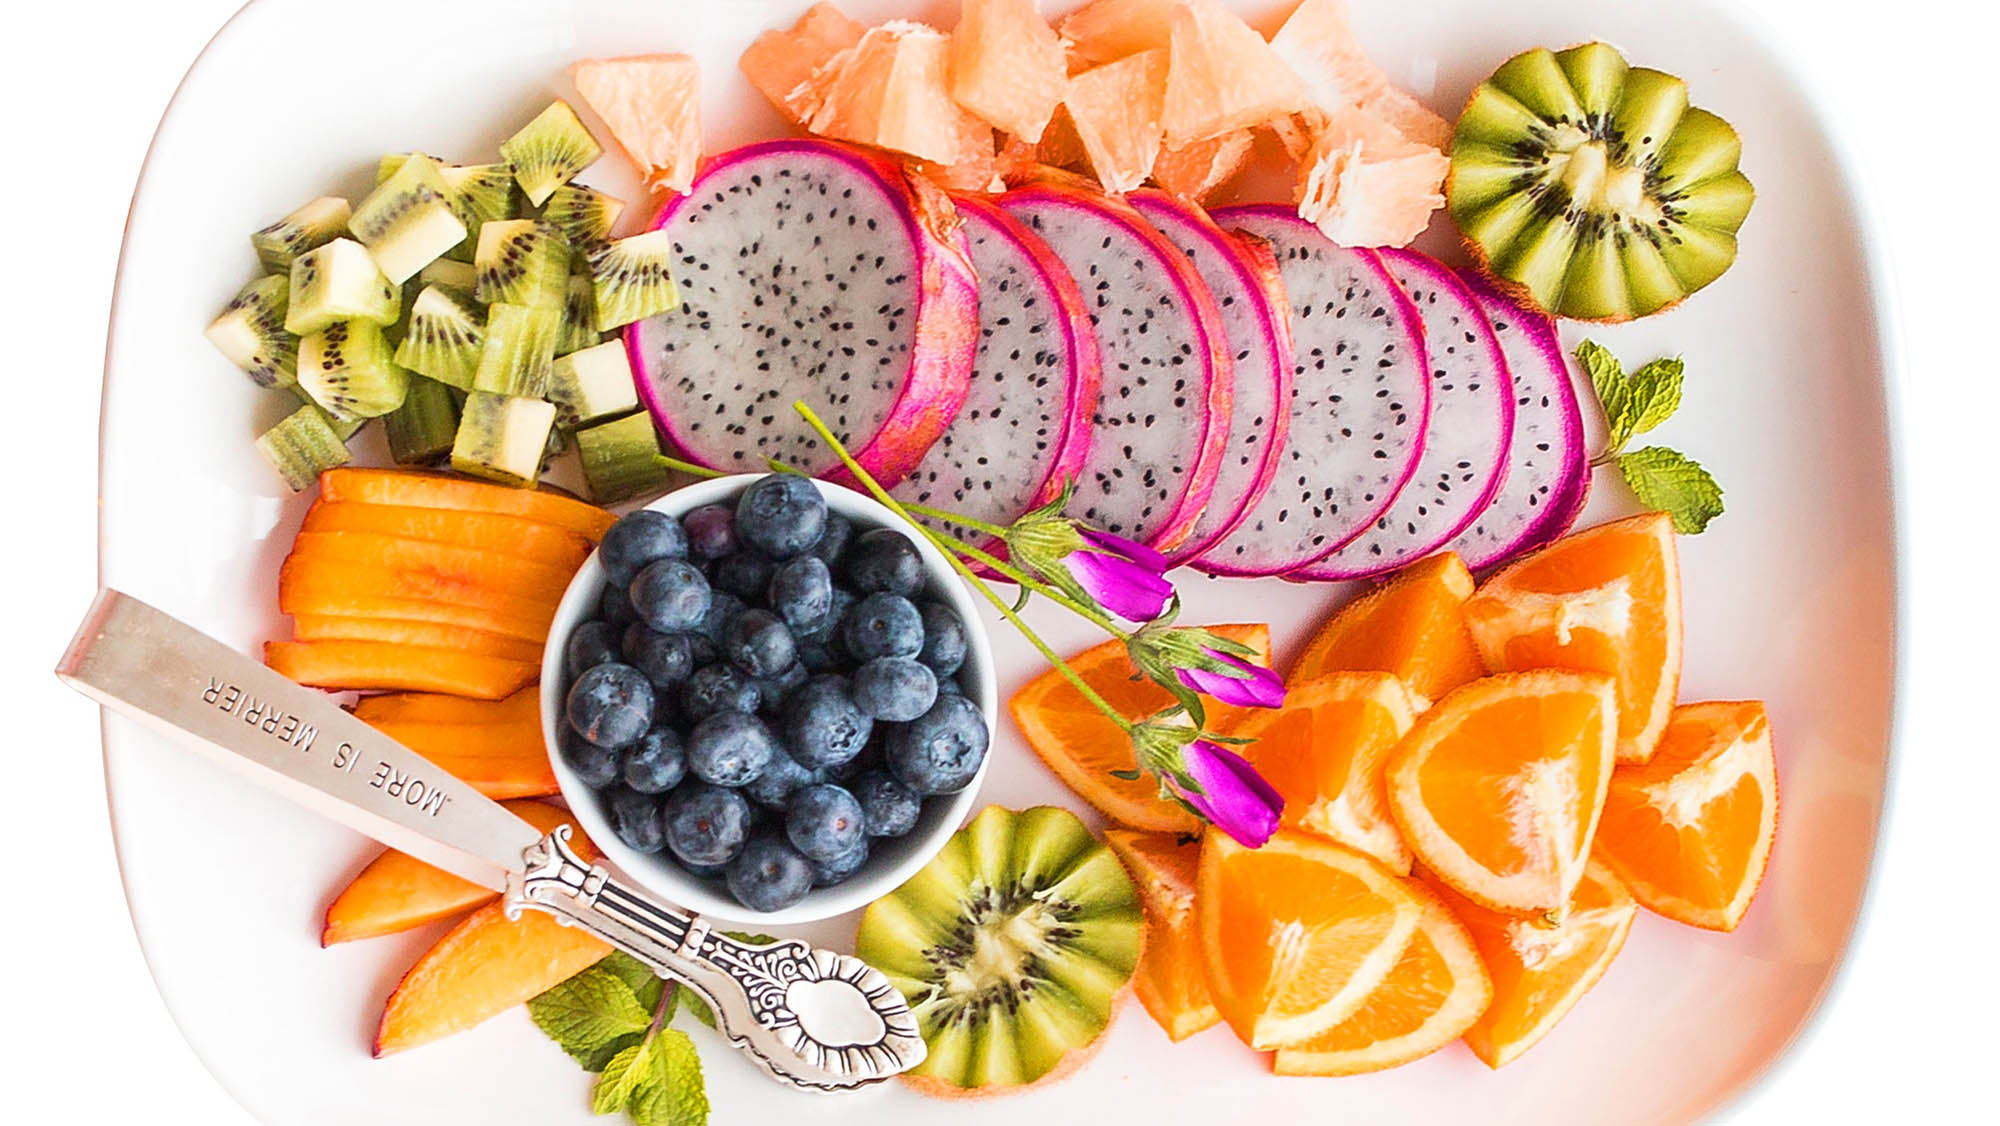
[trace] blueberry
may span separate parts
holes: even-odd
[[[619,757],[616,751],[596,745],[565,725],[560,734],[560,749],[563,761],[584,783],[594,789],[604,789],[619,778]]]
[[[826,517],[825,527],[819,540],[814,545],[810,553],[827,564],[829,568],[839,570],[848,547],[852,541],[855,531],[852,523],[840,514],[829,511]]]
[[[956,675],[938,676],[938,691],[940,695],[964,695],[964,689],[960,680]]]
[[[779,834],[771,831],[761,831],[751,837],[727,869],[726,882],[732,895],[744,906],[756,911],[774,912],[798,903],[812,889],[814,872],[811,863]]]
[[[858,534],[847,554],[845,569],[850,585],[860,594],[887,592],[907,597],[914,596],[922,587],[924,578],[922,561],[911,541],[900,532],[889,528],[874,528]]]
[[[746,602],[760,602],[765,596],[777,565],[769,559],[752,551],[741,550],[715,561],[709,568],[710,580],[715,589],[729,593]]]
[[[581,624],[571,633],[565,644],[565,675],[572,680],[591,667],[620,660],[618,640],[619,632],[606,621],[592,620]]]
[[[632,604],[642,620],[655,629],[664,632],[675,632],[693,629],[700,625],[711,606],[711,591],[707,580],[695,566],[684,560],[662,560],[645,566],[631,582],[629,593]]]
[[[566,697],[565,708],[567,720],[576,732],[599,746],[616,749],[636,741],[652,726],[655,710],[653,687],[637,669],[620,663],[606,663],[586,670],[572,685]]]
[[[831,886],[844,882],[855,874],[867,861],[869,854],[868,840],[864,837],[853,849],[830,862],[810,861],[813,873],[813,887],[818,888]]]
[[[644,508],[622,517],[605,533],[598,547],[598,558],[609,582],[621,586],[628,585],[644,567],[658,560],[686,558],[688,551],[688,537],[678,520],[662,512]]]
[[[724,628],[721,646],[724,657],[750,677],[774,676],[796,661],[796,647],[792,634],[779,617],[767,610],[749,609],[737,615]]]
[[[873,770],[854,779],[848,786],[863,810],[864,832],[871,837],[896,837],[905,835],[915,826],[921,809],[922,795],[906,786],[885,770]]]
[[[735,530],[735,517],[733,507],[723,504],[711,504],[693,510],[682,518],[682,524],[688,539],[688,553],[691,558],[704,562],[722,557],[737,550],[738,542]]]
[[[685,679],[693,669],[692,650],[686,633],[662,633],[642,623],[635,623],[626,629],[623,640],[622,651],[626,662],[636,668],[657,688],[667,688]]]
[[[917,658],[942,678],[956,673],[964,663],[969,647],[968,633],[962,620],[951,608],[938,601],[926,600],[919,605],[923,631],[923,643]]]
[[[725,876],[728,867],[727,863],[711,864],[697,864],[680,859],[680,865],[683,870],[697,878],[706,879],[719,879]]]
[[[692,780],[675,789],[665,800],[664,811],[666,845],[675,857],[690,867],[726,864],[738,854],[747,836],[753,817],[747,799],[735,791]]]
[[[683,716],[688,723],[697,723],[714,715],[726,712],[753,713],[760,700],[755,685],[734,667],[725,663],[715,663],[696,669],[682,685],[680,700]]]
[[[821,780],[814,772],[801,765],[790,754],[778,753],[773,756],[763,773],[740,789],[754,802],[765,808],[782,811],[794,793],[805,786]]]
[[[807,555],[786,561],[775,570],[767,590],[766,605],[783,619],[795,632],[820,628],[831,613],[833,592],[831,572],[825,561],[815,556]]]
[[[838,663],[833,651],[823,642],[796,639],[798,654],[797,665],[809,674],[817,674],[835,671]]]
[[[689,645],[691,666],[696,670],[722,661],[720,649],[715,642],[700,631],[682,634],[687,640]]]
[[[897,594],[878,592],[864,597],[847,612],[841,625],[841,636],[846,652],[858,663],[885,657],[916,657],[922,650],[925,639],[922,615],[913,602]]]
[[[784,670],[771,676],[751,679],[759,695],[758,711],[762,714],[771,715],[779,712],[794,692],[808,681],[810,674],[802,664],[795,661]]]
[[[857,706],[850,693],[848,679],[838,675],[822,675],[813,678],[793,696],[784,709],[780,726],[788,751],[803,765],[814,768],[836,768],[852,760],[868,742],[873,729],[873,718]]]
[[[906,786],[925,796],[955,792],[971,783],[987,753],[989,734],[978,708],[963,696],[941,696],[927,712],[889,735],[885,743],[884,756],[891,773]]]
[[[870,771],[883,768],[882,748],[890,728],[888,724],[877,725],[875,734],[857,755],[847,763],[831,768],[826,771],[833,779],[844,784]]]
[[[738,597],[725,591],[712,590],[710,608],[695,632],[715,646],[720,646],[727,623],[747,608],[745,603]],[[704,661],[697,664],[711,662]]]
[[[860,709],[876,719],[897,722],[911,721],[925,714],[937,698],[936,676],[926,667],[907,657],[885,657],[863,663],[852,673],[851,690],[853,700]]]
[[[843,587],[833,586],[830,596],[828,611],[822,619],[808,628],[794,628],[794,636],[799,641],[831,646],[837,640],[840,624],[858,600],[855,594]]]
[[[767,768],[774,757],[783,753],[775,736],[760,718],[742,712],[724,710],[701,720],[686,737],[687,768],[700,780],[719,786],[740,786],[755,780]]]
[[[620,773],[627,787],[640,793],[658,795],[673,789],[686,774],[686,760],[684,742],[680,733],[670,728],[657,726],[624,752]]]
[[[842,787],[828,783],[818,783],[803,788],[793,795],[785,814],[785,832],[792,844],[808,858],[824,862],[831,862],[849,852],[856,843],[865,839],[861,807],[852,794]]]
[[[608,584],[600,598],[600,615],[616,636],[632,623],[641,620],[630,599],[627,584]]]
[[[826,503],[813,481],[791,474],[770,474],[751,484],[737,500],[736,529],[741,542],[774,560],[783,560],[805,553],[822,538],[828,515]]]
[[[614,831],[621,842],[635,851],[647,854],[660,852],[666,843],[659,798],[621,786],[610,792],[606,799]]]

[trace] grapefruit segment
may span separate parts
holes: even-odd
[[[1057,27],[1061,37],[1069,43],[1069,50],[1078,70],[1111,62],[1145,50],[1168,48],[1170,44],[1173,14],[1181,0],[1092,0],[1063,18]]]
[[[1486,673],[1463,618],[1463,606],[1474,590],[1473,577],[1456,554],[1447,552],[1413,563],[1384,584],[1342,607],[1315,633],[1293,664],[1287,679],[1302,681],[1337,671],[1375,670],[1398,676],[1420,700],[1419,708]]]
[[[1177,148],[1162,149],[1154,160],[1151,175],[1154,182],[1164,190],[1198,203],[1206,203],[1227,186],[1248,166],[1253,155],[1254,131],[1246,127]]]
[[[1067,66],[1061,40],[1037,12],[1036,0],[964,0],[951,43],[951,95],[958,104],[986,123],[1030,143],[1038,141],[1063,94]]]
[[[1107,192],[1122,193],[1141,186],[1151,173],[1160,148],[1162,102],[1168,71],[1167,51],[1154,48],[1084,72],[1069,79],[1064,100],[1071,124],[1092,171]]]
[[[1198,844],[1173,835],[1110,829],[1105,831],[1105,842],[1125,865],[1138,891],[1147,918],[1147,935],[1141,959],[1132,984],[1140,1003],[1174,1042],[1179,1042],[1221,1021],[1207,986],[1195,918],[1196,884],[1200,851]]]
[[[1449,171],[1449,159],[1438,149],[1410,141],[1388,125],[1355,108],[1341,108],[1326,115],[1301,166],[1296,194],[1300,214],[1341,246],[1405,246],[1428,226],[1432,213],[1444,204],[1443,183]]]
[[[692,181],[702,149],[699,70],[694,58],[684,54],[656,54],[580,61],[570,68],[570,75],[585,103],[597,114],[649,187],[683,193]]]
[[[969,116],[951,100],[946,84],[949,71],[949,38],[934,28],[899,19],[868,30],[855,45],[828,62],[805,85],[804,102],[811,102],[806,127],[815,134],[880,147],[945,166],[960,160],[962,140],[970,133],[960,118]]]
[[[868,28],[823,0],[809,8],[789,30],[770,29],[759,35],[739,58],[739,68],[750,81],[780,112],[795,124],[803,124],[803,119],[791,103],[790,95],[813,76],[814,71],[859,41]]]
[[[1161,115],[1166,143],[1177,147],[1257,124],[1297,111],[1307,103],[1303,85],[1258,33],[1216,0],[1187,0],[1171,12],[1170,65]]]

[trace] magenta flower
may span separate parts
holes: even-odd
[[[1233,669],[1234,673],[1196,667],[1183,667],[1176,670],[1180,681],[1190,689],[1228,704],[1239,706],[1272,708],[1282,706],[1286,693],[1282,680],[1272,671],[1249,663],[1238,657],[1211,648],[1205,650],[1206,656]]]
[[[1086,546],[1065,556],[1061,561],[1079,586],[1095,601],[1114,614],[1134,622],[1148,622],[1160,616],[1175,592],[1172,584],[1161,575],[1168,562],[1156,551],[1124,538],[1091,529],[1077,529]]]
[[[1186,772],[1200,787],[1201,793],[1192,792],[1168,775],[1163,776],[1176,793],[1203,817],[1246,847],[1259,848],[1276,832],[1284,800],[1266,780],[1240,755],[1203,739],[1189,743],[1182,752]]]

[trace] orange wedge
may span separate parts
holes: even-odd
[[[523,910],[517,919],[508,919],[500,902],[480,906],[443,937],[409,969],[387,999],[372,1049],[378,1058],[436,1040],[474,1026],[535,997],[607,956],[613,948],[579,928],[565,925],[541,911]]]
[[[320,476],[321,499],[329,503],[355,502],[512,515],[561,527],[596,543],[618,518],[612,513],[550,488],[522,488],[478,482],[446,474],[399,470],[345,467],[325,471]]]
[[[1196,910],[1206,972],[1218,1010],[1240,1038],[1255,1048],[1269,1049],[1315,1037],[1352,1016],[1397,964],[1414,937],[1422,911],[1421,903],[1403,882],[1365,855],[1306,834],[1281,829],[1262,848],[1248,849],[1216,830],[1205,836],[1197,882]]]
[[[1112,829],[1105,831],[1105,842],[1124,864],[1140,895],[1147,919],[1147,935],[1141,960],[1133,979],[1133,989],[1143,1006],[1174,1042],[1179,1042],[1221,1021],[1209,991],[1203,968],[1199,935],[1195,923],[1195,899],[1200,847],[1173,835]]]
[[[1408,1063],[1440,1049],[1465,1033],[1485,1011],[1493,997],[1493,985],[1471,936],[1443,899],[1418,883],[1411,886],[1422,907],[1417,932],[1398,963],[1351,1017],[1307,1041],[1279,1048],[1273,1059],[1273,1072],[1282,1075],[1336,1076],[1378,1071]]]
[[[1421,863],[1465,896],[1493,908],[1527,912],[1560,910],[1582,876],[1613,768],[1617,716],[1613,681],[1602,675],[1558,670],[1489,676],[1449,694],[1418,719],[1386,766],[1390,812]]]
[[[1558,924],[1543,916],[1530,917],[1492,911],[1455,895],[1447,887],[1438,889],[1469,930],[1492,980],[1493,998],[1485,1012],[1463,1035],[1468,1045],[1483,1062],[1496,1069],[1516,1059],[1548,1033],[1600,979],[1624,943],[1637,910],[1631,895],[1602,863],[1591,862]]]
[[[486,701],[434,693],[390,693],[364,697],[354,707],[355,716],[372,724],[426,722],[465,725],[510,723],[538,725],[540,720],[540,694],[532,687],[517,692],[499,701]]]
[[[1613,775],[1598,836],[1597,852],[1644,906],[1668,918],[1702,928],[1729,931],[1739,924],[1763,878],[1775,832],[1778,796],[1768,720],[1761,702],[1701,702],[1674,709],[1652,758],[1645,763],[1621,767]]]
[[[1025,739],[1047,766],[1077,794],[1114,821],[1131,828],[1160,832],[1192,832],[1200,828],[1196,818],[1180,806],[1159,796],[1157,782],[1147,775],[1131,781],[1113,777],[1111,772],[1135,770],[1136,762],[1128,737],[1081,694],[1060,672],[1052,668],[1016,692],[1009,702],[1010,711]],[[1168,693],[1138,676],[1121,642],[1108,641],[1068,659],[1072,669],[1122,715],[1136,719],[1174,705]],[[1211,631],[1257,650],[1257,663],[1268,663],[1269,626],[1258,624],[1210,626]],[[1240,711],[1219,705],[1210,708],[1211,727],[1221,727]]]
[[[1618,760],[1642,763],[1650,757],[1674,705],[1681,665],[1682,630],[1677,553],[1671,522],[1664,513],[1651,513],[1607,524],[1566,537],[1494,574],[1465,605],[1466,620],[1488,668],[1496,672],[1555,667],[1602,673],[1616,678],[1619,710]]]
[[[1317,631],[1293,665],[1287,680],[1298,681],[1337,671],[1375,670],[1397,675],[1424,701],[1432,701],[1486,673],[1463,616],[1463,607],[1475,590],[1472,576],[1456,553],[1444,552],[1409,565],[1384,585],[1346,605]]]
[[[1408,875],[1413,857],[1388,812],[1383,773],[1384,760],[1415,721],[1416,704],[1399,678],[1383,673],[1340,673],[1290,684],[1283,708],[1251,710],[1223,733],[1255,741],[1238,749],[1284,798],[1283,824],[1334,840],[1372,856],[1400,875]]]

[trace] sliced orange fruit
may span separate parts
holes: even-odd
[[[1496,672],[1558,667],[1606,674],[1616,679],[1619,710],[1618,760],[1643,763],[1652,753],[1674,704],[1681,668],[1682,630],[1677,551],[1672,524],[1665,513],[1651,513],[1599,526],[1564,538],[1492,575],[1465,605],[1466,620],[1488,668]]]
[[[1136,760],[1127,735],[1083,696],[1059,671],[1052,668],[1017,691],[1008,703],[1015,723],[1038,756],[1070,789],[1114,821],[1131,828],[1160,832],[1192,832],[1200,828],[1197,819],[1184,808],[1159,796],[1157,782],[1147,775],[1131,781],[1113,777],[1111,772],[1135,770]],[[1171,695],[1138,675],[1121,642],[1107,641],[1067,660],[1072,670],[1124,716],[1134,719],[1174,706]],[[1256,663],[1268,664],[1269,627],[1260,624],[1210,626],[1212,632],[1256,649]],[[1229,723],[1241,710],[1218,705],[1209,709],[1212,728]]]
[[[1317,631],[1292,666],[1287,680],[1299,681],[1337,671],[1375,670],[1399,676],[1423,701],[1431,701],[1487,673],[1463,616],[1463,607],[1475,590],[1472,576],[1456,553],[1446,552],[1410,564],[1387,583],[1344,606]]]
[[[560,602],[577,568],[533,562],[510,554],[416,538],[367,532],[325,532],[303,531],[296,537],[290,558],[328,563],[353,564],[428,577],[453,587],[484,587],[518,596]]]
[[[1312,832],[1362,851],[1403,876],[1411,870],[1412,854],[1388,812],[1383,770],[1386,758],[1415,721],[1416,704],[1401,680],[1386,673],[1338,673],[1291,684],[1282,708],[1249,710],[1222,733],[1255,741],[1237,748],[1284,799],[1282,824]]]
[[[1448,695],[1420,717],[1390,758],[1385,771],[1390,812],[1421,863],[1468,898],[1498,909],[1529,912],[1560,910],[1583,874],[1613,768],[1617,717],[1614,683],[1603,675],[1558,669],[1499,675],[1476,681]]]
[[[511,515],[380,504],[315,502],[306,514],[301,532],[371,532],[507,553],[566,569],[572,575],[589,555],[593,544],[581,535],[561,527]]]
[[[320,478],[321,498],[330,503],[357,502],[513,515],[565,528],[596,543],[617,519],[613,513],[547,487],[522,488],[478,482],[446,474],[386,469],[344,467],[323,472]]]
[[[515,920],[506,918],[503,904],[495,902],[476,909],[416,961],[388,997],[375,1037],[374,1054],[378,1058],[427,1043],[471,1027],[535,997],[608,956],[612,947],[581,929],[560,923],[553,917],[537,910],[523,910]]]
[[[433,621],[420,621],[295,611],[292,615],[294,641],[374,641],[441,649],[539,664],[545,650],[542,643],[487,630]],[[480,613],[447,606],[443,612],[471,621]]]
[[[1133,978],[1133,989],[1145,1009],[1175,1043],[1217,1024],[1221,1019],[1208,988],[1202,962],[1200,939],[1195,922],[1195,898],[1200,849],[1198,843],[1174,835],[1111,829],[1105,832],[1105,842],[1124,864],[1139,893],[1148,924],[1142,958]]]
[[[1272,1061],[1275,1074],[1333,1076],[1378,1071],[1408,1063],[1440,1049],[1465,1033],[1485,1011],[1493,997],[1493,985],[1471,936],[1443,899],[1421,884],[1410,885],[1422,908],[1417,931],[1401,959],[1352,1016],[1329,1030],[1307,1040],[1279,1048]]]
[[[1315,1037],[1350,1017],[1398,963],[1416,933],[1423,906],[1403,882],[1364,854],[1307,834],[1281,829],[1262,848],[1249,849],[1213,829],[1204,838],[1197,882],[1196,911],[1206,973],[1219,1013],[1243,1041],[1265,1050]]]
[[[1471,934],[1493,983],[1492,1003],[1464,1034],[1468,1046],[1485,1064],[1496,1069],[1514,1060],[1546,1035],[1600,979],[1624,943],[1636,913],[1635,900],[1604,864],[1592,861],[1558,923],[1547,916],[1526,916],[1494,911],[1469,901],[1443,886],[1436,887]]]
[[[1730,931],[1739,924],[1763,878],[1775,832],[1778,794],[1768,719],[1760,701],[1686,704],[1673,710],[1653,757],[1645,763],[1620,767],[1613,775],[1598,836],[1597,852],[1641,904],[1663,916],[1701,928]]]
[[[470,725],[513,723],[535,725],[540,719],[540,692],[532,687],[517,692],[499,701],[486,701],[435,693],[390,693],[364,697],[354,707],[355,716],[372,724],[425,722]]]
[[[271,642],[265,644],[266,665],[299,684],[339,690],[406,690],[454,694],[489,700],[502,699],[536,680],[540,665],[455,651],[370,641]]]

